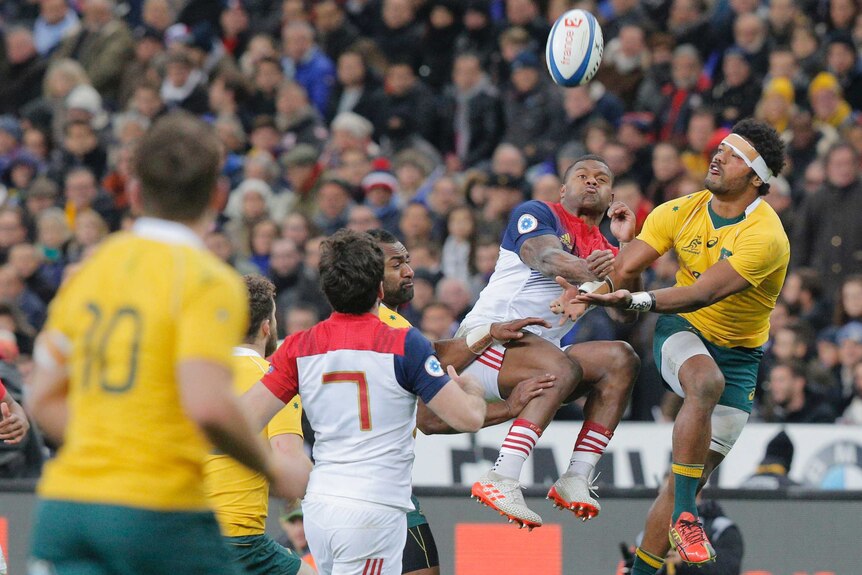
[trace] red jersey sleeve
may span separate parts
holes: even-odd
[[[2,401],[5,397],[6,393],[6,389],[4,385],[3,384],[2,380],[0,380],[0,401]]]
[[[277,397],[286,404],[298,393],[298,372],[296,359],[290,352],[291,339],[287,339],[270,358],[270,368],[260,381]]]

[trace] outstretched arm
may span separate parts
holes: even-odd
[[[469,365],[491,345],[495,343],[504,344],[523,337],[523,329],[528,326],[535,325],[551,328],[547,322],[539,318],[533,317],[504,322],[495,322],[476,330],[483,329],[487,330],[487,335],[476,342],[471,342],[469,338],[462,338],[439,340],[433,343],[434,349],[442,365],[451,365],[459,372]]]
[[[642,274],[661,254],[648,244],[640,239],[634,239],[622,248],[616,258],[614,269],[609,275],[615,287],[620,289],[637,290],[641,284]]]
[[[724,260],[710,267],[692,285],[666,288],[647,293],[641,292],[633,294],[627,290],[618,290],[609,294],[581,294],[575,298],[575,302],[625,309],[635,309],[639,311],[652,311],[660,313],[677,313],[694,311],[713,304],[748,288],[752,285],[736,271],[728,261]]]
[[[519,254],[522,261],[531,268],[550,278],[561,276],[573,283],[578,284],[589,281],[595,281],[601,278],[596,272],[601,270],[600,266],[606,263],[604,259],[597,265],[591,266],[590,262],[565,251],[559,239],[552,235],[542,235],[528,239],[522,244]]]
[[[545,389],[552,387],[556,377],[550,374],[540,375],[521,382],[515,387],[509,397],[503,401],[488,404],[484,421],[482,427],[487,427],[508,421],[518,416],[525,406],[534,398],[542,394]],[[422,433],[426,435],[459,433],[460,432],[447,424],[435,414],[420,400],[418,404],[417,419],[417,426]]]

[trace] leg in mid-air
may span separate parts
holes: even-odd
[[[582,368],[554,344],[533,334],[527,334],[521,339],[507,344],[504,350],[499,346],[490,347],[465,373],[475,372],[486,387],[486,399],[502,399],[517,383],[539,374],[549,373],[556,377],[553,386],[529,402],[512,424],[493,467],[472,486],[472,496],[522,527],[534,528],[542,525],[542,518],[527,507],[522,494],[519,480],[522,467],[545,428],[549,424],[560,405],[574,392],[582,378]]]
[[[713,470],[723,459],[737,440],[748,418],[759,358],[741,350],[732,350],[708,344],[690,331],[678,331],[666,339],[657,333],[656,354],[665,382],[684,400],[673,427],[673,468],[648,514],[643,542],[638,549],[633,572],[638,575],[653,575],[660,566],[668,549],[673,546],[687,563],[701,564],[715,559],[715,552],[699,522],[695,498]]]
[[[568,468],[548,492],[548,498],[553,500],[556,507],[570,510],[585,521],[598,515],[601,507],[596,498],[591,482],[595,467],[608,445],[629,401],[631,392],[640,367],[640,360],[630,345],[621,341],[579,343],[568,348],[565,353],[583,368],[583,379],[566,401],[570,402],[580,397],[587,397],[584,410],[585,420],[575,444]]]

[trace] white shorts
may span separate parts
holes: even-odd
[[[344,498],[309,495],[302,504],[305,533],[312,556],[321,575],[401,575],[402,557],[407,529],[406,513],[402,510]]]
[[[462,372],[476,377],[480,382],[485,392],[484,397],[487,402],[494,402],[503,401],[499,389],[498,380],[500,371],[506,351],[505,346],[494,344],[488,348],[472,363]]]
[[[712,357],[703,342],[696,334],[684,330],[670,335],[661,347],[661,363],[660,370],[662,377],[674,393],[684,398],[685,394],[679,379],[679,371],[684,363],[692,357],[699,355],[705,355]],[[749,413],[734,407],[722,405],[715,405],[711,419],[711,437],[710,450],[717,452],[724,456],[727,455],[739,437],[749,417]]]

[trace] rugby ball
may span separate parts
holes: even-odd
[[[551,76],[556,84],[566,87],[574,87],[588,83],[598,71],[601,61],[604,47],[602,31],[598,22],[592,14],[582,9],[575,9],[566,12],[557,19],[550,32],[546,46],[546,61]]]

